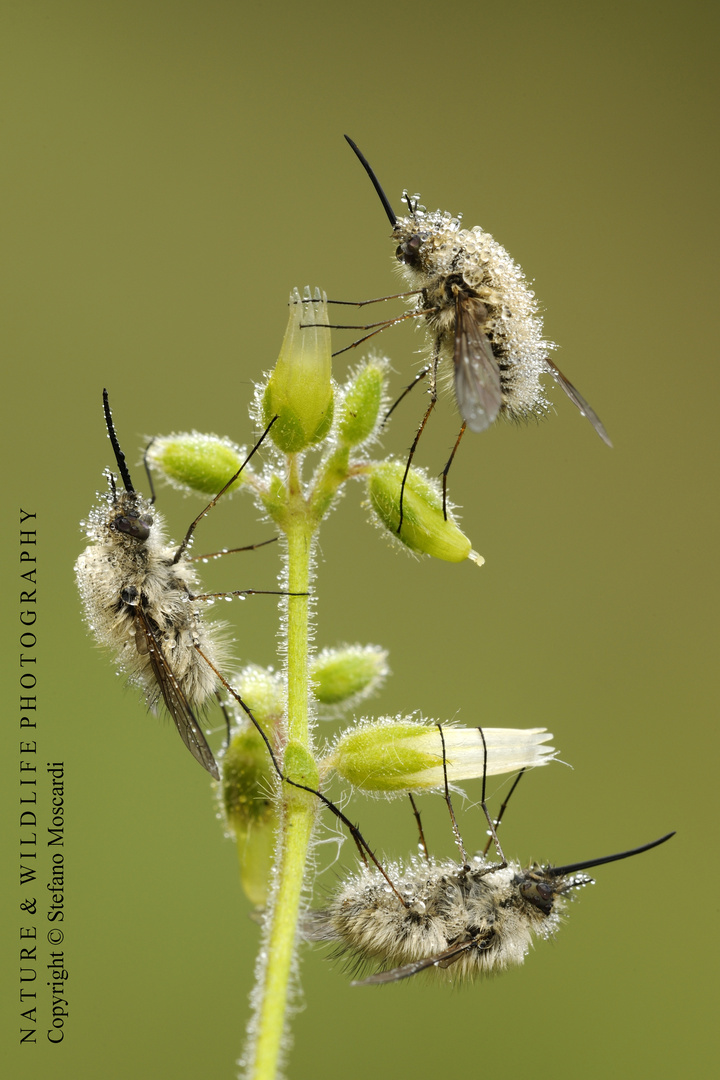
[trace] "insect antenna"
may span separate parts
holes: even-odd
[[[106,424],[108,433],[118,467],[125,489],[129,493],[135,492],[127,465],[125,456],[120,447],[113,421],[109,404],[108,393],[107,389],[103,389],[103,405]],[[113,482],[113,493],[115,493]]]

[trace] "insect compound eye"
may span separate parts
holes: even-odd
[[[111,527],[120,532],[140,540],[145,540],[149,538],[150,534],[150,530],[153,523],[152,517],[148,517],[142,518],[136,515],[128,515],[120,515],[112,522]]]
[[[128,586],[122,589],[120,596],[123,603],[132,606],[136,606],[138,596],[138,592],[136,586]]]
[[[398,246],[396,252],[397,260],[411,265],[416,262],[419,251],[423,243],[423,239],[419,234],[415,234]]]
[[[528,876],[521,883],[519,887],[523,897],[546,914],[550,914],[556,894],[556,888],[553,883],[541,880],[532,876]]]

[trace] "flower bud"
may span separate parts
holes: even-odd
[[[347,781],[364,791],[389,794],[440,788],[444,786],[443,741],[448,783],[454,784],[460,781],[483,776],[485,757],[483,742],[477,727],[468,728],[442,724],[442,740],[437,723],[407,717],[366,720],[341,734],[322,766],[332,768]],[[487,776],[546,764],[555,758],[554,748],[542,745],[553,737],[544,728],[528,729],[482,728],[487,748]]]
[[[388,673],[387,652],[376,646],[365,646],[356,645],[323,650],[312,660],[310,669],[315,697],[321,705],[350,707],[376,691],[381,685]]]
[[[273,794],[276,784],[276,773],[270,761],[265,744],[255,727],[247,722],[233,732],[230,744],[222,760],[221,802],[228,827],[236,838],[242,887],[251,902],[258,907],[264,907],[267,899],[278,821],[278,812]]]
[[[320,441],[327,435],[333,416],[333,391],[331,379],[331,344],[325,295],[316,289],[314,302],[307,287],[302,300],[297,289],[291,294],[289,319],[279,358],[266,387],[263,398],[263,411],[266,423],[278,416],[269,436],[283,453],[297,453]]]
[[[250,664],[232,679],[232,685],[264,730],[268,731],[276,725],[284,713],[285,705],[285,691],[283,677],[272,669]],[[234,698],[228,697],[223,703],[225,707],[239,712],[240,723],[245,723],[245,715],[240,711]]]
[[[156,437],[152,441],[147,452],[147,460],[173,486],[186,492],[190,491],[210,496],[215,496],[241,467],[247,456],[246,452],[228,439],[209,434],[193,432]],[[227,491],[235,491],[243,482],[242,472]]]
[[[345,394],[337,425],[338,440],[340,445],[348,447],[357,445],[367,440],[375,431],[383,401],[387,363],[384,359],[370,358],[359,369],[350,381]]]
[[[412,468],[408,472],[402,500],[403,519],[401,533],[397,533],[400,516],[400,503],[402,482],[406,467],[403,462],[390,460],[381,463],[373,468],[368,481],[370,504],[378,519],[393,536],[414,552],[425,554],[450,562],[461,562],[468,558],[482,566],[484,559],[472,550],[471,542],[449,515],[446,520],[443,515],[442,496],[438,486],[422,471]]]

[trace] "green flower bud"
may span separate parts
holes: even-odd
[[[355,645],[323,650],[311,661],[310,669],[315,698],[322,705],[351,707],[378,689],[388,674],[387,652],[376,646],[365,646]]]
[[[332,768],[347,781],[364,791],[389,794],[440,788],[444,785],[443,744],[437,724],[407,716],[403,718],[381,718],[362,722],[339,736],[331,752],[322,763],[323,769]],[[553,737],[544,728],[528,729],[483,728],[487,749],[487,776],[546,764],[554,758],[555,748],[541,745]],[[479,730],[442,724],[448,783],[483,776],[485,754]]]
[[[270,669],[255,665],[248,665],[236,676],[231,681],[234,688],[261,725],[268,731],[275,726],[284,713],[285,703],[285,692],[283,680],[280,674]],[[223,703],[228,709],[239,712],[238,723],[245,724],[245,714],[241,711],[234,698],[228,697]]]
[[[473,550],[471,542],[449,515],[446,521],[443,515],[442,496],[439,486],[420,470],[412,468],[408,472],[403,495],[403,517],[401,533],[397,534],[400,517],[400,499],[402,482],[406,465],[402,462],[390,460],[381,463],[373,468],[368,481],[370,504],[378,519],[394,538],[399,540],[412,551],[447,561],[459,562],[469,559],[482,566],[484,559]]]
[[[385,377],[387,362],[383,359],[371,358],[357,371],[347,387],[337,426],[339,444],[346,447],[358,445],[368,439],[375,431],[384,397]]]
[[[310,297],[310,291],[306,287],[302,302],[297,289],[291,294],[289,320],[279,358],[266,387],[263,398],[263,413],[267,424],[275,416],[279,417],[270,431],[270,437],[283,453],[297,453],[325,438],[332,423],[333,411],[333,391],[331,379],[331,344],[325,295],[316,289],[314,303]]]
[[[186,492],[190,491],[210,496],[215,496],[241,467],[248,454],[228,439],[209,434],[193,432],[153,438],[147,452],[147,461],[173,486]],[[235,491],[243,482],[242,472],[227,491]]]
[[[221,802],[228,828],[236,838],[242,887],[251,902],[258,907],[264,907],[267,899],[278,821],[278,810],[272,793],[276,787],[276,774],[271,762],[264,742],[254,726],[247,722],[233,733],[230,744],[222,760]]]

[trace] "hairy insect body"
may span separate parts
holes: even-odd
[[[197,649],[214,664],[222,661],[223,646],[218,641],[219,624],[205,622],[193,595],[198,583],[196,572],[185,553],[175,562],[177,547],[166,543],[162,518],[150,503],[134,491],[117,493],[113,482],[110,491],[84,522],[91,544],[78,559],[75,569],[86,618],[99,643],[113,650],[119,668],[143,689],[149,707],[154,710],[162,696],[186,746],[206,769],[217,778],[217,766],[193,712],[205,704],[217,685],[216,675]]]
[[[430,365],[415,381],[430,372],[430,404],[416,436],[407,466],[436,400],[438,367],[446,358],[453,361],[455,397],[465,427],[478,433],[488,428],[501,413],[515,420],[542,415],[549,408],[539,377],[548,372],[608,445],[612,445],[600,419],[547,355],[555,346],[542,338],[542,324],[533,292],[529,289],[522,270],[499,244],[478,226],[469,230],[461,228],[461,218],[439,210],[430,213],[419,204],[419,196],[403,195],[409,214],[398,218],[366,158],[348,135],[344,136],[368,174],[390,222],[398,261],[417,298],[412,300],[412,314],[424,320],[431,341],[432,353]]]
[[[538,866],[525,869],[515,862],[501,868],[476,855],[466,867],[451,860],[415,859],[407,866],[387,868],[407,906],[403,905],[377,870],[365,868],[345,882],[327,909],[311,913],[308,934],[312,939],[333,941],[361,963],[371,960],[380,961],[384,970],[362,982],[373,983],[396,981],[426,970],[446,981],[462,981],[522,964],[535,936],[546,939],[558,928],[565,895],[570,889],[593,881],[584,875],[558,879]]]
[[[544,340],[535,297],[527,284],[521,269],[492,236],[478,227],[463,230],[460,218],[441,211],[427,213],[415,197],[408,200],[409,216],[398,218],[392,231],[401,268],[410,287],[421,291],[412,308],[423,315],[440,361],[454,360],[455,388],[459,410],[470,430],[483,431],[500,412],[515,420],[544,414],[549,406],[540,379],[548,371],[547,356],[553,345]]]

